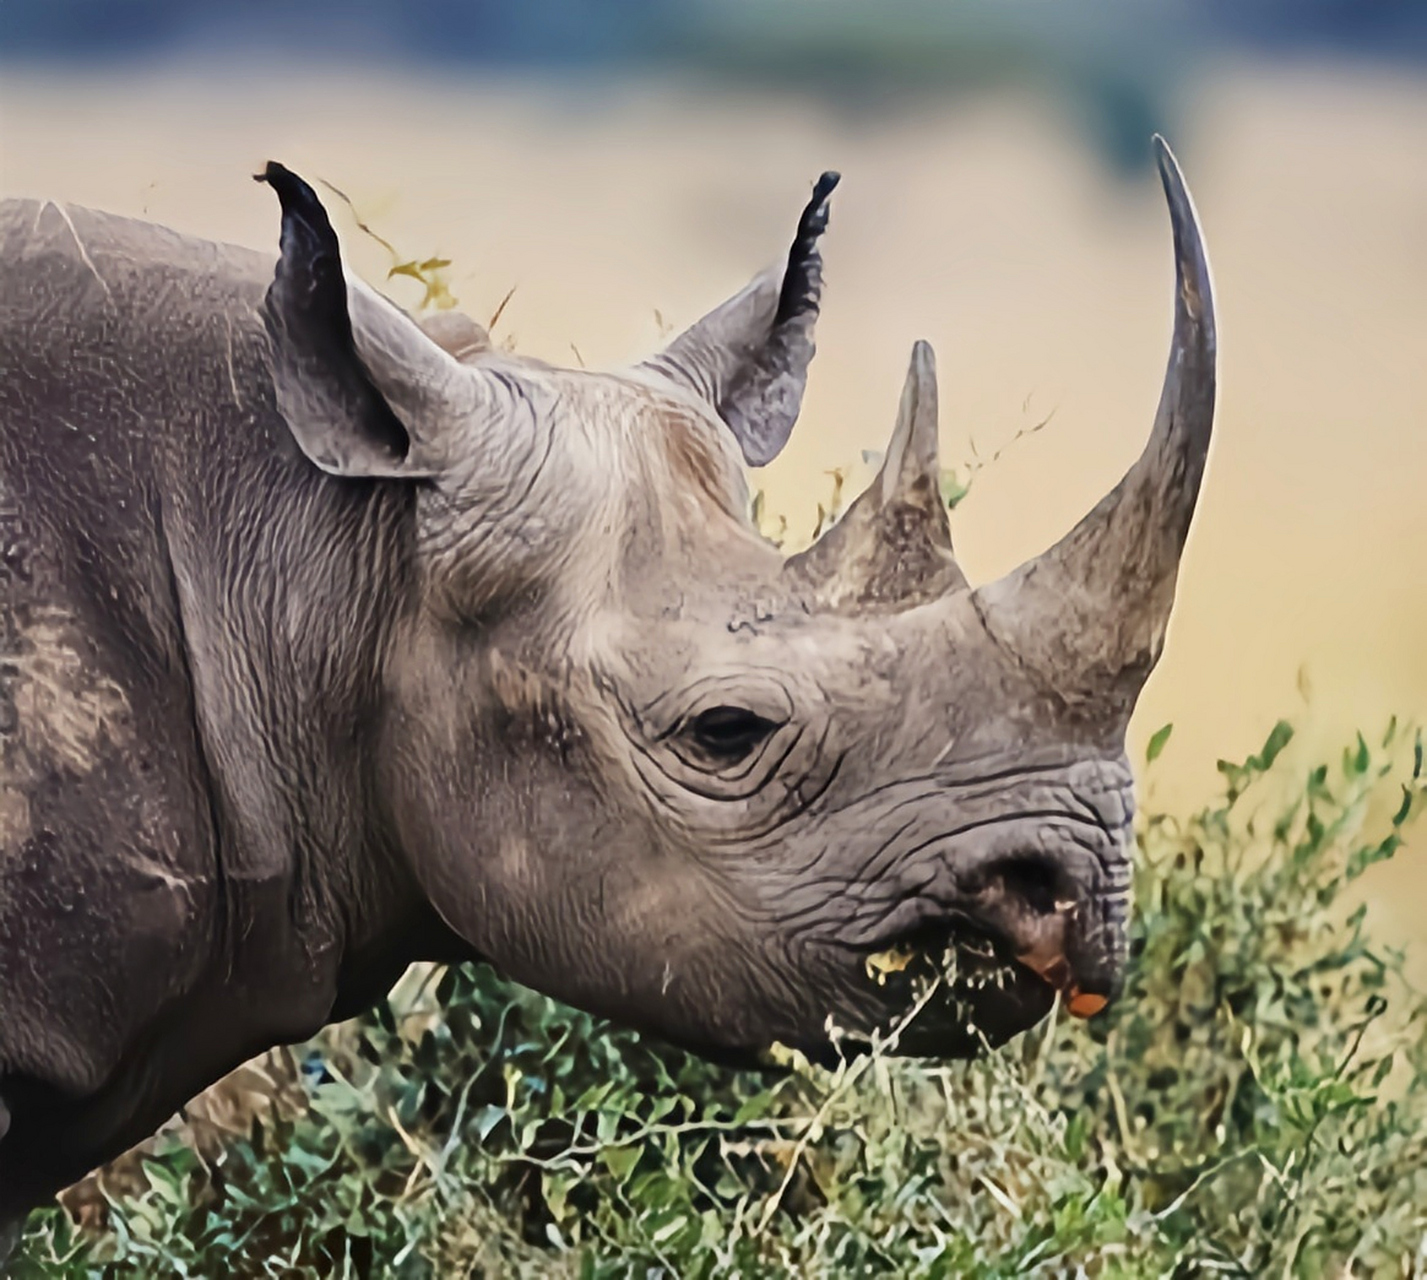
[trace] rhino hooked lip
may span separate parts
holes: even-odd
[[[1101,895],[1094,899],[1048,877],[1037,863],[1012,863],[988,882],[978,895],[976,916],[994,932],[1019,964],[1025,966],[1060,993],[1070,1014],[1086,1019],[1102,1011],[1121,986],[1124,949],[1122,894]]]
[[[1063,995],[1069,1013],[1076,1017],[1088,1018],[1102,1011],[1108,1005],[1109,997],[1101,992],[1083,989],[1067,955],[1066,934],[1079,910],[1079,904],[1072,900],[1056,901],[1054,913],[1036,919],[1027,935],[1028,946],[1017,954],[1016,961],[1028,967]]]

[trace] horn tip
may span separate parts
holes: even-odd
[[[1176,157],[1163,136],[1157,132],[1152,139],[1156,162],[1169,207],[1182,294],[1197,319],[1206,311],[1211,295],[1209,267],[1194,204]]]
[[[913,346],[892,446],[889,450],[889,455],[899,452],[896,442],[900,435],[924,437],[927,448],[934,454],[937,435],[937,376],[934,350],[929,342],[919,338]]]
[[[1167,195],[1176,208],[1186,201],[1187,191],[1182,172],[1175,156],[1162,134],[1155,133],[1152,138],[1152,145],[1157,168]]]

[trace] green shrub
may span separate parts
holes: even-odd
[[[81,1232],[56,1208],[31,1219],[17,1275],[363,1276],[1070,1275],[1411,1275],[1427,1267],[1427,1007],[1402,978],[1402,956],[1373,944],[1362,909],[1346,912],[1343,891],[1374,862],[1391,855],[1427,791],[1421,741],[1392,727],[1374,749],[1360,736],[1333,766],[1296,766],[1282,723],[1255,758],[1222,766],[1223,796],[1189,821],[1142,815],[1132,969],[1124,999],[1089,1024],[1059,1016],[977,1063],[933,1064],[874,1054],[827,1073],[794,1059],[781,1079],[724,1071],[502,982],[487,967],[415,970],[377,1010],[297,1050],[306,1083],[306,1109],[267,1120],[207,1162],[174,1138],[145,1163],[148,1190],[113,1201],[106,1230]]]

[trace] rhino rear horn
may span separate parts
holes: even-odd
[[[809,550],[789,560],[789,571],[804,578],[824,606],[885,604],[907,607],[965,587],[967,582],[954,557],[947,513],[940,491],[938,400],[935,359],[931,344],[921,340],[914,345],[894,431],[877,477],[849,508],[844,517]]]
[[[343,272],[338,240],[326,212],[311,186],[282,165],[271,161],[255,179],[273,186],[282,209],[280,256],[263,307],[272,347],[274,388],[278,407],[305,454],[324,471],[345,476],[423,478],[439,474],[448,463],[452,419],[476,406],[477,381],[400,309]]]
[[[819,310],[822,286],[822,258],[817,244],[828,223],[829,199],[841,176],[831,171],[822,174],[802,215],[784,268],[759,275],[749,286],[674,339],[660,354],[645,362],[645,367],[695,392],[710,403],[736,439],[749,466],[763,466],[774,459],[787,442],[800,410],[809,365],[815,352],[813,333]]]
[[[975,598],[989,631],[1066,701],[1108,704],[1112,720],[1122,729],[1137,695],[1160,653],[1174,597],[1179,562],[1195,508],[1212,433],[1216,386],[1216,338],[1210,271],[1193,204],[1176,161],[1162,137],[1153,141],[1172,223],[1176,268],[1175,320],[1168,366],[1152,434],[1141,456],[1116,487],[1059,543],[998,581],[977,590]]]

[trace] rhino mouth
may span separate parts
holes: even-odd
[[[1041,1020],[1054,1006],[1057,989],[1048,979],[1018,958],[1011,940],[975,922],[956,918],[914,928],[862,954],[860,979],[871,988],[879,1011],[879,1035],[892,1054],[923,1057],[965,1058],[1000,1045]]]
[[[1072,899],[1030,905],[1019,895],[1008,899],[992,888],[975,916],[957,912],[917,925],[861,953],[862,976],[883,1012],[882,1036],[893,1036],[890,1051],[908,1056],[965,1057],[999,1045],[1039,1022],[1052,1008],[1058,995],[1072,1016],[1091,1017],[1106,1007],[1117,983],[1104,964],[1082,964],[1085,905]]]

